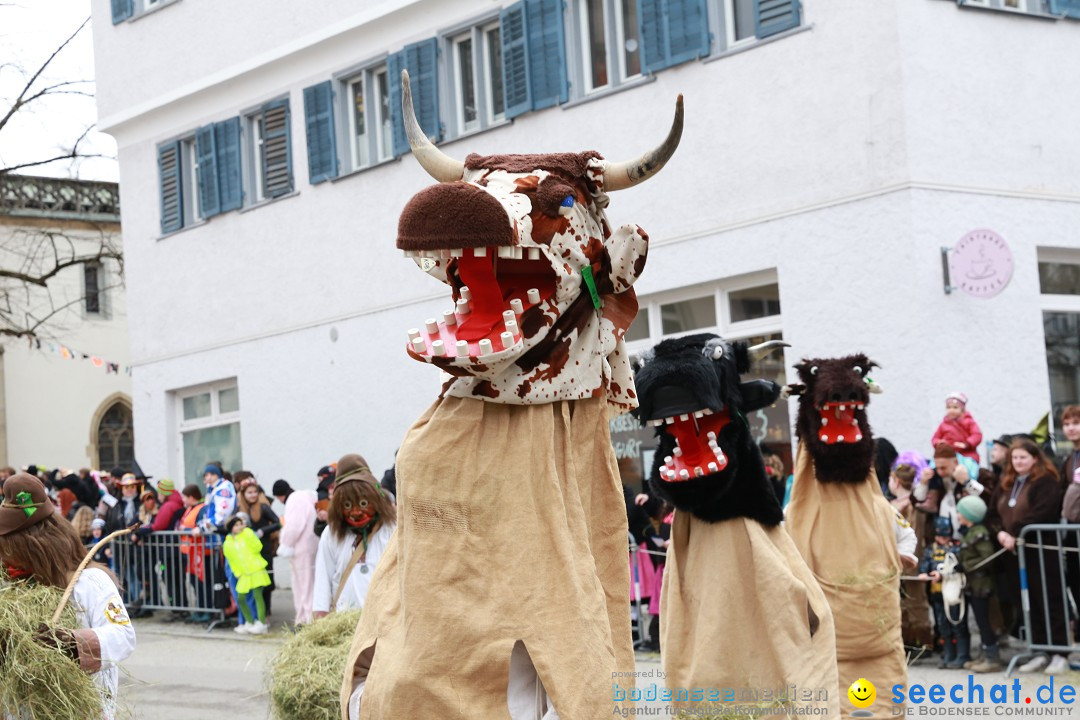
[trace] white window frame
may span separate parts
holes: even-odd
[[[479,33],[481,40],[482,67],[484,79],[484,88],[486,100],[483,104],[486,114],[487,122],[489,126],[505,121],[505,108],[495,108],[494,101],[494,90],[492,79],[495,75],[492,71],[493,64],[491,52],[488,40],[490,35],[494,30],[499,32],[499,52],[501,53],[502,36],[500,23],[496,20],[481,27]],[[499,61],[500,68],[499,83],[503,83],[501,68],[502,59],[500,54]],[[505,88],[503,84],[502,93],[505,105]]]
[[[263,178],[263,155],[265,146],[260,122],[261,110],[252,113],[245,114],[242,128],[248,140],[244,143],[248,157],[249,179],[246,197],[250,198],[249,206],[266,201]]]
[[[764,285],[779,284],[776,270],[767,270],[709,283],[685,287],[639,298],[639,312],[646,312],[649,324],[649,335],[645,338],[627,343],[627,350],[633,356],[653,346],[662,340],[709,332],[715,333],[727,339],[736,339],[779,332],[783,332],[782,314],[736,322],[732,322],[728,297],[730,293]],[[697,328],[675,333],[664,334],[662,327],[661,306],[711,295],[716,303],[715,310],[717,325]]]
[[[1042,311],[1080,313],[1080,295],[1040,294],[1040,303]],[[1040,247],[1037,251],[1037,263],[1059,263],[1073,265],[1080,265],[1080,250],[1074,249]]]
[[[500,53],[501,49],[501,26],[497,17],[487,16],[444,31],[439,34],[442,50],[442,79],[449,90],[441,108],[444,117],[449,118],[448,140],[477,133],[507,122],[504,109],[494,107],[493,58],[488,45],[491,32],[496,30],[500,31]],[[472,76],[477,118],[471,122],[466,122],[464,116],[464,99],[462,94],[461,65],[458,50],[460,43],[471,39]],[[502,83],[501,71],[498,79]]]
[[[236,377],[172,391],[175,404],[175,431],[177,476],[186,478],[184,463],[184,434],[188,432],[232,424],[240,424],[242,430],[242,409],[233,412],[221,413],[219,405],[219,393],[223,390],[234,389],[238,391],[238,383]],[[195,397],[209,392],[211,403],[211,412],[208,416],[187,420],[183,416],[183,405],[186,398]]]
[[[740,39],[736,38],[737,25],[735,15],[736,5],[743,4],[746,10],[752,13],[754,4],[753,0],[720,0],[722,7],[723,36],[725,39],[724,50],[729,50],[752,44],[758,40],[752,31],[748,37]]]
[[[459,135],[470,133],[479,129],[483,112],[480,102],[481,93],[476,75],[477,65],[476,60],[477,52],[475,32],[471,30],[465,33],[449,38],[450,58],[450,64],[453,75],[454,83],[455,120]],[[464,95],[464,79],[465,69],[462,62],[462,48],[467,42],[469,45],[468,52],[471,62],[469,68],[472,83],[473,95],[473,110],[474,116],[471,121],[465,118],[466,106]]]
[[[642,71],[628,76],[625,56],[626,30],[623,18],[625,4],[636,0],[602,0],[604,49],[608,72],[607,83],[599,86],[593,85],[588,10],[588,0],[574,0],[575,4],[573,19],[575,31],[579,78],[584,95],[613,90],[623,85],[643,77]],[[641,62],[641,39],[637,38],[640,68]]]
[[[199,192],[199,173],[195,135],[188,135],[180,139],[181,155],[181,184],[184,198],[190,198],[190,201],[184,202],[184,214],[183,227],[189,227],[204,222],[201,216]]]
[[[335,125],[342,129],[338,134],[338,147],[348,147],[348,167],[343,175],[375,166],[393,159],[392,142],[392,128],[388,118],[384,117],[382,98],[379,92],[380,78],[385,84],[389,95],[389,83],[387,63],[384,56],[377,61],[362,64],[335,75],[336,89],[335,96],[344,99],[336,110],[341,121]],[[367,162],[361,162],[356,126],[354,92],[353,87],[358,81],[363,83],[365,122],[366,128],[363,141],[367,146]]]

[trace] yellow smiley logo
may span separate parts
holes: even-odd
[[[860,678],[848,688],[848,697],[853,706],[860,708],[866,708],[870,706],[874,703],[876,696],[876,689],[874,685],[864,678]]]

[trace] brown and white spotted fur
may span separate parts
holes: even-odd
[[[639,308],[632,285],[645,267],[649,237],[640,227],[626,224],[612,231],[604,212],[609,200],[604,188],[604,161],[596,151],[572,154],[468,156],[462,180],[433,186],[416,195],[405,209],[399,228],[398,245],[425,270],[451,287],[456,310],[464,298],[469,312],[446,312],[433,333],[429,322],[413,334],[407,350],[413,358],[437,365],[451,376],[444,386],[444,395],[477,398],[496,403],[523,405],[606,396],[609,402],[626,411],[637,406],[632,373],[623,339]],[[475,335],[462,347],[458,331],[470,315],[484,308],[491,315],[496,302],[498,321],[484,335],[493,345],[485,349]],[[498,294],[479,299],[466,280],[479,274],[498,284]],[[585,266],[590,267],[603,306],[597,310],[581,273]],[[442,354],[431,346],[440,338]]]

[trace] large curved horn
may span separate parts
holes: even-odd
[[[776,340],[772,340],[749,347],[747,350],[748,355],[752,361],[756,361],[760,360],[773,351],[786,347],[791,347],[788,343]]]
[[[634,160],[619,162],[607,162],[604,171],[604,186],[607,191],[621,190],[643,182],[659,172],[674,153],[679,144],[683,128],[684,113],[683,106],[683,97],[680,93],[677,100],[675,115],[671,129],[665,141],[658,147]]]
[[[403,69],[401,74],[402,90],[402,108],[405,128],[412,153],[424,169],[435,179],[440,182],[453,182],[461,179],[464,171],[464,163],[450,157],[434,146],[418,124],[414,111],[408,71]]]

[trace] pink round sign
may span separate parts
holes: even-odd
[[[1011,278],[1013,271],[1013,260],[1011,252],[1004,238],[994,231],[987,229],[978,229],[965,234],[952,249],[950,260],[950,278],[952,285],[975,297],[987,298],[995,296],[1005,288]]]

